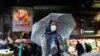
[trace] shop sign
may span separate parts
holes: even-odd
[[[16,32],[17,31],[31,31],[32,27],[32,25],[33,13],[32,8],[28,7],[14,7],[12,11],[12,19],[13,17],[12,24],[12,31]]]

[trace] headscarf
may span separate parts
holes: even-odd
[[[52,34],[57,33],[57,30],[52,32],[50,26],[51,28],[51,23],[54,22],[56,22],[52,20],[48,23],[50,24],[46,27],[45,33],[48,34]],[[57,25],[56,24],[56,26],[57,26]]]
[[[51,50],[54,46],[56,44],[57,45],[57,43],[56,43],[58,35],[57,30],[55,31],[51,31],[51,28],[50,27],[52,22],[53,22],[55,21],[50,21],[49,25],[47,26],[45,31],[45,35],[47,39],[47,46],[50,50],[49,52],[53,55],[54,53],[54,51]],[[56,52],[55,53],[58,52],[57,46],[56,47]],[[48,36],[49,36],[49,37],[48,38]]]

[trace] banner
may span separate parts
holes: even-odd
[[[32,27],[32,22],[33,16],[33,12],[32,8],[28,7],[14,7],[12,12],[12,16],[13,20],[12,22],[13,26],[12,24],[12,30],[13,32],[26,31],[31,31]]]

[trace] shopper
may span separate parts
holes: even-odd
[[[82,44],[80,43],[78,42],[80,41],[77,41],[76,48],[78,55],[79,56],[80,56],[84,53],[84,49]]]
[[[42,38],[42,44],[41,42],[42,48],[42,56],[63,56],[62,52],[63,54],[63,47],[64,43],[63,45],[63,40],[60,35],[59,33],[58,35],[57,28],[57,23],[54,21],[50,21],[50,22],[46,29],[45,33]]]

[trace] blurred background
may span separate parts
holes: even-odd
[[[76,26],[74,30],[70,36],[68,37],[68,41],[73,43],[74,40],[74,44],[78,40],[82,43],[87,42],[91,44],[93,50],[96,51],[96,50],[100,51],[100,1],[98,0],[0,0],[0,39],[6,40],[9,36],[13,41],[17,39],[22,38],[23,34],[22,34],[23,32],[27,34],[28,34],[32,31],[30,30],[28,30],[24,31],[26,30],[13,31],[13,11],[14,7],[27,7],[31,8],[32,12],[32,18],[31,16],[32,21],[32,25],[31,26],[28,27],[32,27],[33,24],[37,22],[50,13],[61,13],[72,14],[76,23]],[[30,39],[31,34],[30,36],[29,34],[28,39]],[[92,44],[95,43],[94,45]],[[94,46],[95,44],[95,48]]]

